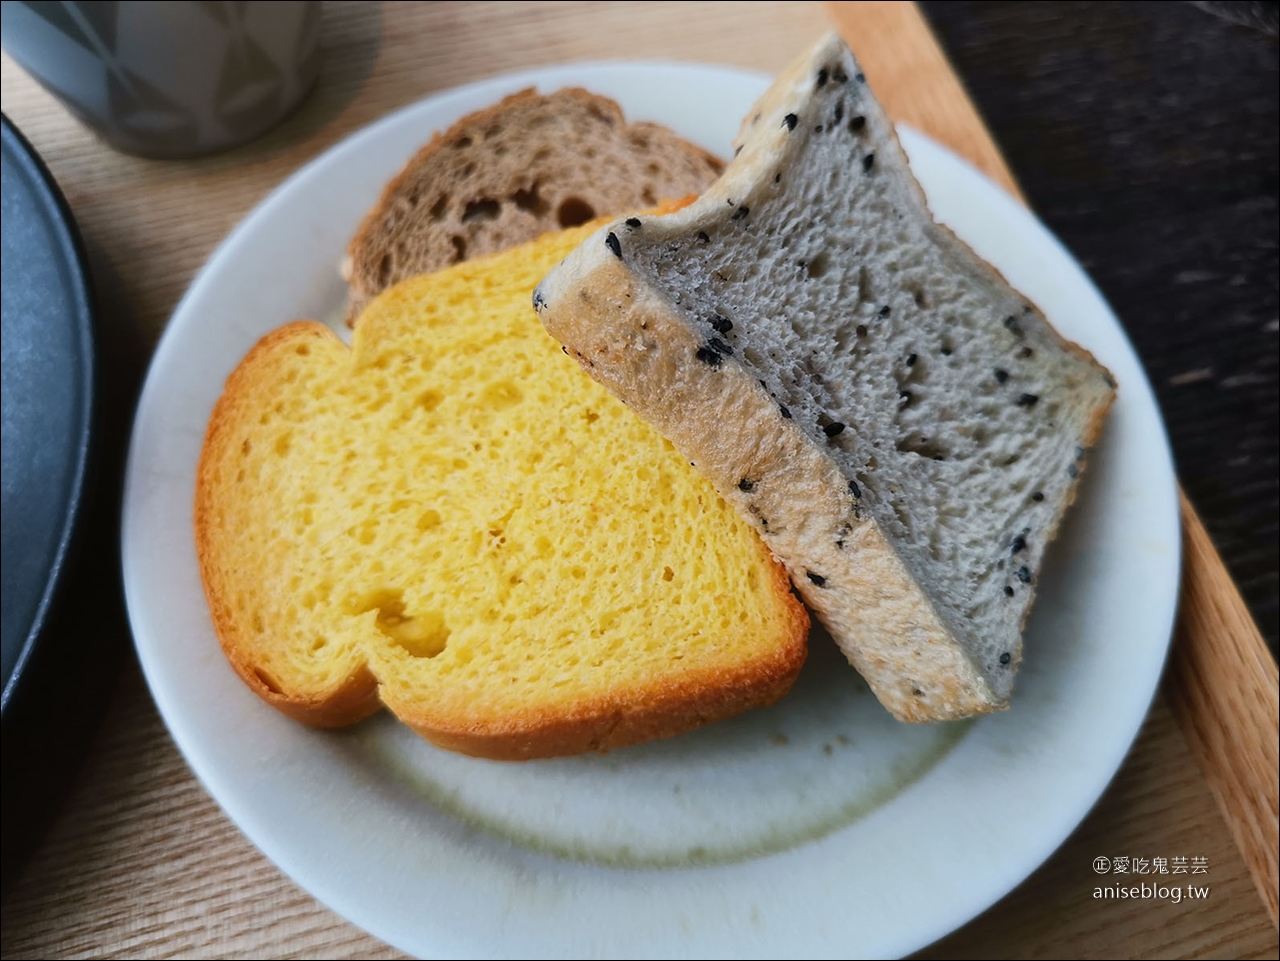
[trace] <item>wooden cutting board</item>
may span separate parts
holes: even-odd
[[[230,228],[291,171],[359,127],[430,93],[501,71],[572,60],[624,57],[699,60],[776,72],[834,21],[853,47],[889,112],[957,150],[1016,195],[1016,184],[920,14],[912,4],[846,3],[543,3],[326,4],[321,83],[299,111],[271,135],[231,153],[183,164],[146,161],[113,153],[90,136],[6,57],[0,78],[1,105],[46,159],[80,222],[108,308],[128,311],[153,342],[195,272]],[[922,955],[926,957],[1276,957],[1276,667],[1197,517],[1184,499],[1185,550],[1184,601],[1168,680],[1123,769],[1081,827],[1041,869],[998,905]],[[134,664],[130,663],[64,809],[22,876],[4,893],[0,945],[4,957],[400,957],[398,953],[338,918],[298,888],[251,846],[199,786],[172,744]],[[1210,899],[1194,903],[1096,901],[1092,860],[1097,856],[1190,856],[1207,858]]]

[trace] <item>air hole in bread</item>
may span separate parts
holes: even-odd
[[[500,381],[487,384],[482,393],[484,403],[493,409],[498,410],[509,408],[519,403],[523,398],[523,393],[516,385],[508,381]]]
[[[383,254],[379,259],[377,269],[377,276],[379,284],[384,286],[389,282],[393,265],[390,254]]]
[[[541,217],[547,212],[548,204],[539,195],[539,183],[534,182],[528,190],[519,189],[512,195],[511,199],[518,209]]]
[[[464,149],[472,145],[472,141],[470,137],[464,136],[454,141],[450,146],[454,149]]]
[[[657,203],[657,196],[652,186],[647,184],[642,191],[641,196],[643,202],[647,205],[652,205]]]
[[[262,669],[258,668],[254,672],[255,675],[267,690],[274,694],[278,695],[282,693],[280,686]]]
[[[377,610],[374,625],[378,631],[414,657],[436,657],[445,650],[451,632],[442,613],[432,610],[408,614],[400,590],[384,588],[352,601],[351,606],[356,614]]]
[[[874,302],[875,298],[871,283],[869,272],[865,266],[860,266],[858,274],[858,285],[857,304],[860,305],[866,303]]]
[[[809,278],[819,278],[825,275],[829,266],[829,255],[824,251],[818,254],[808,261],[807,268]]]
[[[501,205],[498,201],[488,198],[482,198],[469,202],[466,206],[460,221],[465,223],[477,220],[492,220],[497,219],[501,211]]]
[[[454,250],[454,263],[463,261],[466,257],[467,246],[465,241],[461,236],[455,235],[449,238]]]
[[[924,435],[916,431],[899,438],[896,446],[899,451],[906,453],[913,453],[926,458],[937,461],[948,460],[951,455],[950,450],[943,444],[936,440]]]
[[[429,212],[431,220],[437,222],[443,219],[447,206],[448,196],[441,195],[432,206]]]
[[[564,199],[560,204],[557,210],[557,220],[562,228],[567,228],[579,226],[594,218],[596,214],[595,209],[590,204],[578,197],[571,196]]]

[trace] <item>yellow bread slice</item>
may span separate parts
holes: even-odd
[[[321,727],[349,724],[385,705],[429,741],[474,755],[513,760],[605,749],[673,734],[774,701],[790,688],[805,658],[808,618],[784,572],[754,531],[660,435],[584,374],[541,327],[529,301],[535,282],[599,225],[592,224],[403,283],[381,294],[361,317],[350,349],[320,323],[294,322],[264,337],[232,374],[212,416],[198,473],[195,519],[201,571],[217,634],[230,663],[257,694],[296,719]]]

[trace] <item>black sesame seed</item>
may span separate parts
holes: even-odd
[[[1068,465],[1067,471],[1070,477],[1074,479],[1074,478],[1078,477],[1079,472],[1078,468],[1076,464],[1072,463],[1073,464]]]
[[[1035,405],[1039,399],[1038,395],[1027,393],[1022,393],[1018,399],[1017,404],[1021,407],[1029,408]]]
[[[633,217],[626,219],[625,224],[632,229],[637,229],[641,227],[642,223],[640,219]]]
[[[888,317],[891,313],[891,307],[888,305],[883,305],[878,312],[878,316],[882,318]]]
[[[708,343],[711,348],[720,354],[729,355],[734,352],[732,346],[717,338],[711,338]]]
[[[750,208],[746,206],[741,206],[736,210],[731,219],[735,221],[739,220],[747,216],[750,212]]]
[[[733,153],[733,157],[737,157],[742,151],[743,145],[740,144],[735,147]]]
[[[1033,356],[1034,352],[1033,348],[1029,346],[1025,346],[1020,349],[1018,356],[1024,360]]]
[[[825,128],[823,124],[815,125],[814,130],[815,133],[822,133]]]
[[[1042,502],[1044,499],[1044,494],[1040,491],[1036,491],[1031,495],[1031,499],[1036,502]]]
[[[924,696],[924,692],[920,687],[913,686],[911,690],[912,695],[918,697]]]
[[[855,115],[849,120],[848,128],[851,132],[856,134],[865,128],[866,121],[865,117],[861,115]]]
[[[916,364],[917,360],[917,353],[911,353],[906,359],[905,363],[907,367],[911,368]]]
[[[837,67],[832,74],[832,79],[837,83],[847,83],[848,77],[841,68]]]
[[[865,338],[867,335],[867,327],[861,324],[856,326],[855,333],[858,338]]]
[[[862,160],[862,168],[865,172],[870,171],[874,163],[875,156],[874,152],[866,155]]]
[[[1109,375],[1104,375],[1104,381],[1107,385],[1107,386],[1113,390],[1115,389],[1117,385],[1115,380]]]
[[[767,518],[761,517],[760,519],[761,527],[767,530],[769,522],[768,522]]]
[[[1013,554],[1017,554],[1026,548],[1026,539],[1021,535],[1017,535],[1012,541],[1010,551]]]
[[[842,539],[837,539],[836,544],[837,548],[843,550],[846,542]]]
[[[708,235],[705,231],[698,231],[697,238],[699,243],[706,244],[710,242],[710,239]]]
[[[860,83],[865,83],[866,81],[865,75],[860,72],[855,75],[855,79]]]
[[[1009,652],[1005,652],[1000,655],[999,662],[1002,666],[1007,666],[1011,661],[1011,655]]]
[[[856,481],[851,479],[848,483],[849,490],[855,499],[860,499],[862,495],[859,486]]]
[[[826,585],[826,578],[823,576],[809,570],[806,570],[806,576],[815,586],[822,587]]]
[[[1014,591],[1013,587],[1006,585],[1003,589],[1004,593],[1007,597],[1011,597],[1014,595]]]
[[[539,287],[535,289],[532,296],[532,302],[534,310],[540,312],[545,306],[545,300]]]
[[[714,368],[720,367],[723,359],[720,353],[708,347],[699,347],[696,352],[696,358],[700,361]]]
[[[913,394],[910,390],[902,389],[899,393],[899,397],[903,402],[903,406],[905,406],[911,402],[913,398]]]
[[[745,493],[749,493],[753,491],[755,487],[755,482],[747,478],[742,478],[737,485],[739,490]]]
[[[1081,446],[1077,446],[1075,449],[1075,457],[1077,461],[1082,460],[1085,456],[1086,452],[1085,448]]]
[[[1006,317],[1003,322],[1005,327],[1017,337],[1023,337],[1024,333],[1016,318],[1012,315]]]
[[[788,408],[784,405],[780,404],[779,406],[781,415],[785,419],[792,419],[792,415]]]
[[[721,315],[715,314],[710,320],[711,326],[720,333],[727,333],[733,329],[733,323],[727,318]]]
[[[1032,573],[1026,565],[1019,567],[1016,573],[1019,580],[1023,583],[1030,583],[1032,579]]]
[[[837,125],[843,120],[844,109],[843,100],[837,103],[834,112],[833,126]]]
[[[606,238],[605,243],[618,259],[622,260],[622,254],[620,242],[617,237],[613,232],[609,232]]]
[[[951,356],[953,352],[952,348],[948,346],[944,346],[940,349],[940,353],[944,356]]]
[[[775,184],[779,184],[781,180],[781,174],[779,174],[781,173],[775,174],[774,182]]]
[[[836,421],[823,426],[823,431],[828,438],[832,438],[838,435],[844,431],[846,425],[841,422]]]
[[[562,345],[561,349],[564,354],[568,355],[569,351],[568,353],[567,347]]]
[[[1006,370],[997,368],[994,372],[994,375],[997,383],[1002,384],[1008,380],[1009,375]]]
[[[783,118],[783,123],[790,131],[794,131],[798,122],[798,116],[793,113],[789,113]]]

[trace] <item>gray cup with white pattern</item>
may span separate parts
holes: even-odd
[[[99,2],[37,2],[33,0],[3,0],[1,40],[6,51],[78,118],[119,150],[151,157],[188,157],[225,149],[251,140],[277,124],[299,103],[315,81],[319,67],[320,3],[283,0],[220,2],[216,0],[103,0]]]

